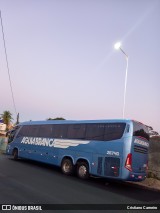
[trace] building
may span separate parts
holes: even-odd
[[[3,120],[0,119],[0,134],[6,134],[6,124],[3,123]]]

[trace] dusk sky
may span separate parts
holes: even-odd
[[[122,48],[129,56],[128,77],[126,99],[125,118],[130,118],[151,126],[160,133],[160,0],[0,0],[0,8],[2,15],[7,51],[9,66],[15,101],[16,109],[20,114],[20,121],[35,120],[44,120],[50,117],[63,117],[70,120],[95,119],[109,119],[122,118],[124,86],[125,79],[126,59],[123,53],[119,50],[114,49],[115,42],[122,41]],[[4,49],[2,31],[2,27],[0,26],[0,114],[7,110],[11,111],[15,120],[16,117],[10,88]]]

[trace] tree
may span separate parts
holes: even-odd
[[[148,129],[150,137],[159,136],[159,133],[153,130],[154,129],[150,126],[147,126],[146,124],[146,126]]]
[[[159,142],[160,144],[160,136],[158,135],[156,136],[152,136],[150,140],[152,142]],[[157,150],[159,150],[158,148]]]
[[[3,118],[3,123],[6,124],[7,128],[8,131],[8,129],[10,124],[12,119],[13,119],[12,116],[11,112],[9,111],[5,111],[1,114],[2,120]]]
[[[57,118],[52,119],[54,118],[49,118],[46,120],[65,120],[65,119],[61,117],[57,117]]]

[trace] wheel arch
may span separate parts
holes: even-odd
[[[66,155],[67,156],[63,156],[61,159],[60,166],[62,164],[63,160],[68,159],[72,161],[73,165],[75,165],[74,160],[72,156]]]
[[[78,165],[79,162],[86,162],[88,164],[89,172],[90,174],[91,170],[91,167],[88,159],[86,158],[80,157],[82,158],[78,158],[76,161],[75,165]]]
[[[18,147],[14,147],[12,150],[12,156],[15,150],[17,150],[19,155],[19,151]]]
[[[19,149],[16,147],[14,147],[12,151],[12,155],[14,160],[18,160],[19,156]]]

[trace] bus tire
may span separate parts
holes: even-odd
[[[77,176],[82,179],[88,179],[89,177],[89,166],[87,162],[83,161],[79,162],[77,164]]]
[[[68,175],[72,175],[74,170],[74,166],[71,159],[66,158],[64,159],[63,160],[61,164],[61,169],[63,174]]]
[[[13,154],[13,160],[18,160],[18,149],[16,147],[13,151],[12,156]]]

